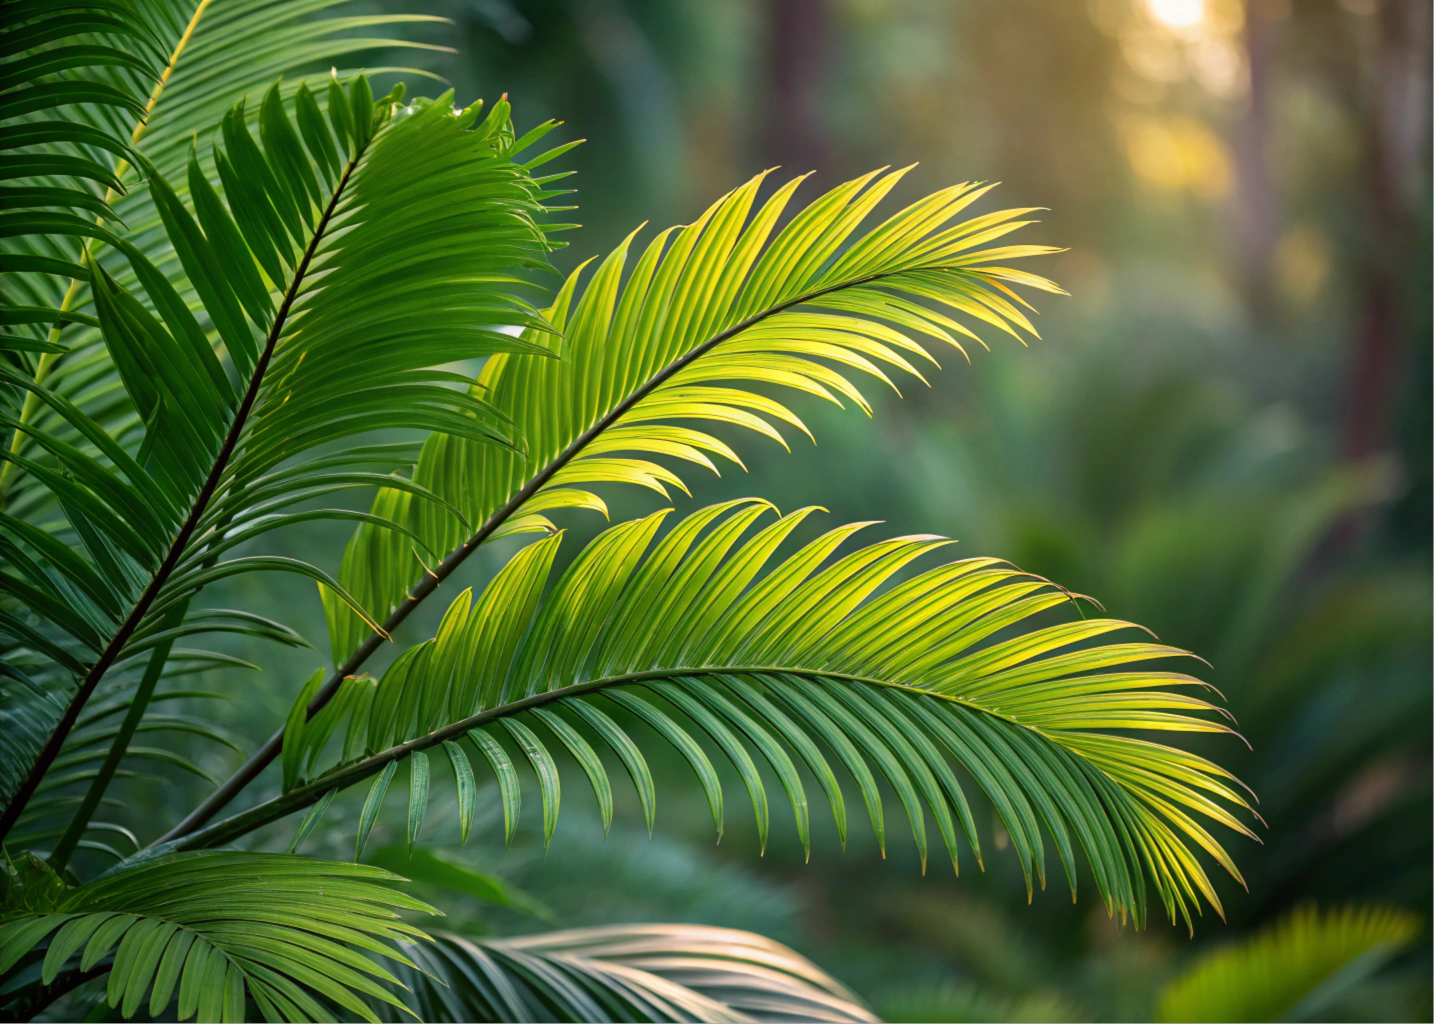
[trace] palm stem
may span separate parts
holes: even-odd
[[[347,765],[245,811],[187,835],[161,837],[146,850],[169,844],[164,852],[210,848],[228,843],[254,830],[315,803],[332,789],[347,787],[375,775],[391,763],[464,734],[491,721],[582,694],[628,684],[682,677],[746,675],[784,675],[853,682],[926,696],[961,705],[1010,722],[1014,720],[968,700],[899,683],[852,674],[795,667],[760,665],[666,668],[621,674],[550,690],[486,710]]]
[[[670,364],[629,394],[626,398],[573,441],[485,521],[469,539],[424,576],[383,623],[384,635],[371,634],[343,664],[332,673],[310,701],[307,714],[311,718],[334,696],[344,679],[356,674],[366,662],[425,599],[560,470],[642,400],[676,374],[723,342],[791,307],[840,291],[911,271],[934,269],[936,265],[921,265],[866,276],[817,289],[768,308],[713,336]],[[274,731],[264,745],[177,825],[155,842],[164,843],[183,837],[204,825],[257,777],[282,750],[283,729]]]
[[[359,149],[347,166],[297,268],[264,345],[239,408],[202,487],[160,567],[121,626],[89,671],[0,819],[0,842],[9,833],[62,747],[81,710],[145,616],[173,572],[218,487],[238,443],[258,395],[279,338],[318,247],[354,169],[366,150]]]
[[[47,861],[57,873],[62,873],[88,827],[92,816],[114,776],[146,711],[173,644],[172,639],[162,642],[154,649],[122,723],[98,772]],[[169,630],[181,623],[188,605],[186,600],[165,616],[162,629]]]

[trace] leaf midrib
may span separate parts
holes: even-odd
[[[332,789],[349,787],[383,770],[391,763],[461,736],[487,723],[565,699],[613,687],[683,677],[746,675],[766,676],[787,675],[863,684],[942,700],[1018,725],[1016,720],[970,700],[895,681],[801,666],[763,665],[710,665],[689,667],[668,667],[613,675],[549,690],[482,711],[333,771],[251,809],[181,837],[163,837],[146,849],[145,853],[184,851],[218,846],[312,804]]]

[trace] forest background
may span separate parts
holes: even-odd
[[[922,874],[911,843],[894,843],[885,864],[870,838],[815,834],[812,863],[780,828],[759,860],[755,830],[736,816],[717,847],[696,786],[667,786],[656,836],[649,840],[637,814],[619,814],[608,838],[576,789],[546,856],[535,818],[505,851],[494,796],[466,851],[431,849],[494,882],[486,898],[445,894],[446,926],[499,934],[617,921],[691,921],[751,929],[791,944],[853,987],[889,1020],[1148,1019],[1162,985],[1203,950],[1248,934],[1299,906],[1378,902],[1428,913],[1431,899],[1431,632],[1430,5],[1422,0],[428,0],[423,10],[452,19],[406,33],[442,49],[373,55],[372,66],[418,65],[452,82],[460,99],[511,94],[520,129],[552,116],[589,142],[569,154],[583,226],[556,259],[562,270],[611,247],[640,222],[684,223],[730,186],[771,165],[814,174],[811,194],[882,163],[913,164],[911,194],[962,180],[1001,181],[1001,205],[1045,205],[1039,240],[1069,247],[1040,268],[1072,293],[1047,304],[1029,352],[1010,342],[946,368],[901,401],[872,393],[877,414],[801,406],[821,445],[794,458],[773,444],[674,500],[681,512],[732,496],[764,494],[784,510],[822,504],[835,522],[884,518],[891,533],[928,532],[958,537],[963,555],[1000,553],[1207,657],[1252,752],[1225,741],[1218,757],[1260,795],[1264,844],[1233,841],[1251,892],[1223,885],[1229,921],[1120,933],[1094,899],[1071,904],[1057,886],[1027,902],[1014,856],[988,856],[985,872]],[[1419,943],[1323,1011],[1331,1019],[1431,1019],[1428,921]],[[270,670],[251,679],[274,716],[227,723],[238,747],[251,750],[290,707],[286,683],[323,663],[322,653],[234,646]],[[317,593],[284,579],[246,576],[244,599],[314,638],[325,635]],[[285,541],[313,562],[337,564],[347,532],[295,529]],[[353,814],[338,806],[305,852],[351,857]],[[374,832],[373,856],[402,873],[400,808]],[[653,505],[630,491],[609,495],[615,522]],[[435,622],[415,614],[394,649],[430,636]],[[460,587],[492,575],[498,553],[473,559]],[[233,767],[220,750],[196,747],[220,778]],[[602,525],[578,518],[566,525],[585,538]]]

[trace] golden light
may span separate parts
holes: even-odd
[[[1232,161],[1223,142],[1204,124],[1192,118],[1131,118],[1122,125],[1122,139],[1128,160],[1137,176],[1157,189],[1169,192],[1185,190],[1206,201],[1217,201],[1229,193],[1233,179]]]
[[[1156,21],[1170,29],[1181,30],[1193,28],[1201,23],[1205,16],[1205,0],[1147,0],[1147,6],[1151,15]]]

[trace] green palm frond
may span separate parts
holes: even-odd
[[[412,967],[393,943],[422,938],[424,933],[399,919],[397,910],[433,913],[432,908],[390,887],[398,877],[375,867],[266,854],[217,852],[162,857],[112,872],[78,888],[64,891],[43,911],[7,915],[0,944],[0,974],[18,967],[55,993],[108,968],[107,1002],[129,1018],[143,1006],[156,1017],[176,1001],[178,1020],[243,1021],[246,996],[253,999],[268,1020],[332,1020],[333,1010],[376,1021],[369,1001],[401,1006],[389,987],[398,981],[389,971],[354,948]]]
[[[283,0],[153,0],[136,6],[129,2],[70,5],[58,23],[83,43],[91,43],[89,32],[118,33],[131,58],[150,64],[145,74],[122,62],[84,67],[84,84],[128,99],[120,122],[92,103],[68,107],[65,129],[79,134],[106,179],[76,196],[74,210],[104,225],[127,224],[127,238],[166,273],[187,302],[194,299],[147,189],[125,189],[134,183],[132,151],[138,149],[170,179],[182,179],[191,139],[211,134],[225,111],[245,95],[255,98],[278,77],[296,70],[344,63],[345,57],[371,49],[414,46],[401,39],[355,34],[409,22],[433,21],[432,16],[373,14],[344,18],[319,16],[353,4],[353,0],[294,3]],[[21,265],[6,273],[0,291],[8,302],[40,302],[64,311],[68,320],[41,322],[25,344],[41,353],[28,361],[31,377],[78,403],[113,432],[138,424],[125,402],[115,403],[115,370],[96,328],[80,251],[88,247],[128,286],[136,284],[124,259],[106,250],[104,237],[50,234],[39,246],[22,238],[6,240],[7,260],[21,259]],[[12,509],[46,501],[46,491],[8,466],[0,466],[0,491]],[[47,429],[63,429],[63,421],[32,397],[23,418],[40,420]],[[46,191],[45,207],[53,208],[56,192],[75,182],[49,174],[30,183]],[[31,35],[20,41],[36,42],[54,52],[58,40]],[[214,175],[208,152],[199,153],[207,175]],[[50,156],[59,140],[51,137],[42,148]],[[62,80],[67,76],[47,63],[46,72]],[[12,439],[18,450],[27,446],[25,434]],[[28,205],[39,206],[41,197],[29,196]],[[188,189],[182,180],[175,185],[182,196]],[[96,141],[96,134],[113,137],[106,143]]]
[[[79,614],[59,617],[91,634],[105,632],[107,617],[94,622],[84,602],[100,600],[108,617],[117,614],[111,587],[84,566],[86,558],[48,549],[36,562],[33,541],[51,549],[45,534],[65,533],[76,498],[55,492],[53,474],[69,468],[36,438],[36,432],[94,455],[93,436],[103,431],[133,455],[146,427],[98,327],[87,252],[130,291],[145,291],[128,256],[137,250],[148,263],[148,277],[167,277],[181,303],[195,309],[200,301],[172,244],[150,189],[132,190],[134,164],[150,162],[175,181],[178,196],[190,192],[185,168],[192,138],[210,135],[229,106],[295,68],[321,67],[367,50],[411,45],[371,32],[407,22],[436,20],[428,16],[373,14],[327,19],[351,0],[294,3],[287,0],[152,0],[97,0],[54,5],[8,2],[0,38],[9,75],[0,91],[0,121],[16,170],[33,171],[6,193],[4,240],[0,240],[0,305],[6,324],[0,362],[86,414],[82,425],[31,387],[0,385],[1,434],[9,451],[42,464],[42,471],[28,471],[15,459],[0,461],[0,508],[6,512],[6,549],[0,556],[43,592],[55,587],[35,577],[54,574],[54,557],[83,576]],[[23,664],[37,653],[53,662],[66,646],[8,614],[3,647],[4,675],[5,745],[0,754],[0,793],[7,799],[61,715],[76,666],[61,657],[59,674]],[[374,485],[390,468],[411,465],[414,455],[396,445],[345,465],[347,485]],[[124,551],[101,554],[98,575],[133,575]],[[204,178],[216,173],[208,146],[198,150]],[[208,329],[221,322],[203,309],[197,319]],[[78,541],[87,547],[108,542],[91,534]],[[111,246],[115,232],[123,232],[124,247]],[[285,84],[290,101],[301,82]]]
[[[556,932],[514,939],[480,941],[440,932],[432,944],[405,944],[403,948],[418,968],[399,968],[396,972],[414,993],[416,1008],[425,1022],[548,1020],[577,1022],[643,1020],[732,1022],[767,1021],[859,1022],[876,1020],[855,995],[791,949],[760,936],[730,929],[684,925],[624,925]]]
[[[622,281],[633,234],[605,259],[580,295],[575,271],[546,315],[563,332],[561,339],[529,336],[561,357],[555,361],[490,359],[475,388],[516,423],[529,444],[526,457],[485,451],[456,437],[429,439],[413,479],[462,510],[476,532],[397,491],[381,492],[374,513],[407,524],[434,550],[456,554],[435,571],[440,578],[485,540],[514,531],[550,529],[544,513],[562,507],[606,508],[590,486],[605,483],[635,484],[666,495],[668,486],[687,489],[669,459],[717,470],[714,457],[741,464],[732,447],[694,424],[728,424],[786,443],[780,427],[808,432],[796,413],[761,390],[771,385],[869,409],[851,376],[864,373],[895,388],[887,371],[921,376],[917,364],[935,362],[927,346],[980,342],[972,330],[946,312],[1016,337],[1034,330],[1010,284],[1060,291],[1046,279],[1002,265],[1008,260],[1055,251],[1045,246],[989,246],[1027,223],[1027,210],[1004,210],[961,221],[958,216],[990,189],[964,183],[923,198],[865,233],[858,229],[906,172],[867,174],[820,197],[775,230],[802,178],[790,180],[759,206],[755,201],[767,175],[759,175],[716,203],[692,224],[659,232]],[[338,578],[376,618],[407,615],[410,589],[425,576],[410,540],[359,527]],[[351,674],[371,648],[360,647],[372,631],[341,602],[327,601],[334,662]]]
[[[145,81],[157,78],[159,41],[133,4],[97,0],[60,7],[33,3],[6,2],[0,36],[0,76],[0,143],[7,155],[0,250],[0,367],[24,373],[62,348],[44,334],[55,322],[94,322],[91,314],[61,313],[59,297],[46,282],[80,273],[67,232],[116,221],[97,191],[122,189],[110,167],[131,153],[129,134],[112,123],[144,114]],[[7,607],[0,610],[0,721],[0,793],[12,793],[24,772],[25,758],[38,752],[63,712],[67,695],[58,682],[16,663],[16,648],[51,643]],[[48,533],[6,517],[0,530],[0,559],[23,570],[32,561],[19,550],[27,533],[65,559],[61,543],[50,544]],[[0,386],[0,436],[12,444],[10,426],[20,414],[24,394]],[[94,81],[96,68],[117,65],[129,72],[132,80]],[[14,466],[0,462],[0,490]],[[60,596],[60,614],[67,614],[67,596]],[[16,585],[7,573],[3,592]]]
[[[306,89],[288,107],[274,87],[260,105],[257,143],[243,102],[227,115],[215,154],[224,188],[221,196],[190,157],[191,207],[152,169],[149,186],[182,266],[215,326],[221,347],[217,352],[164,274],[126,239],[111,235],[111,245],[128,257],[148,304],[91,258],[88,267],[105,343],[145,432],[131,450],[71,401],[2,366],[2,381],[35,396],[66,423],[76,440],[12,419],[44,454],[5,456],[51,490],[69,528],[56,536],[5,515],[23,542],[5,551],[21,575],[4,577],[7,593],[51,627],[40,633],[13,615],[0,623],[56,676],[82,679],[50,743],[36,759],[5,745],[10,778],[30,760],[18,803],[29,797],[80,709],[112,667],[164,665],[168,644],[197,625],[183,620],[190,595],[221,578],[255,570],[290,570],[338,587],[325,572],[298,560],[260,556],[224,558],[231,549],[280,527],[317,518],[376,519],[340,509],[288,510],[319,495],[391,479],[371,470],[395,457],[390,449],[356,449],[293,463],[294,457],[372,429],[401,426],[456,432],[481,443],[520,444],[505,417],[452,383],[466,380],[437,366],[455,359],[533,348],[497,329],[515,323],[542,330],[542,316],[512,294],[515,270],[545,266],[546,240],[534,219],[546,194],[514,157],[545,130],[515,140],[503,102],[480,121],[480,105],[456,112],[448,97],[401,106],[393,96],[376,105],[362,75],[345,89],[331,80],[325,112]],[[410,174],[414,159],[425,163],[425,175]]]
[[[1423,927],[1417,915],[1393,907],[1351,906],[1323,912],[1313,907],[1300,908],[1252,938],[1208,953],[1192,968],[1168,986],[1161,999],[1158,1018],[1163,1021],[1285,1021],[1318,1020],[1332,1000],[1369,975],[1416,940]]]
[[[1132,624],[1104,618],[1042,624],[1047,613],[1074,603],[1069,593],[990,558],[952,562],[896,582],[911,562],[950,543],[931,536],[893,538],[835,558],[836,550],[864,524],[838,527],[777,562],[773,552],[813,510],[786,515],[742,539],[772,507],[749,499],[708,507],[657,537],[665,512],[610,528],[587,547],[540,601],[561,535],[534,543],[515,556],[475,600],[465,591],[449,608],[434,640],[407,649],[379,679],[355,677],[306,725],[303,714],[313,690],[300,694],[283,742],[286,794],[189,837],[185,846],[214,845],[376,774],[359,826],[360,852],[401,760],[410,759],[410,844],[423,828],[431,768],[426,750],[442,744],[459,786],[460,823],[465,839],[474,796],[472,754],[499,778],[509,835],[521,808],[514,761],[530,763],[541,784],[545,842],[556,826],[561,788],[554,748],[571,752],[592,785],[606,825],[612,813],[611,783],[588,735],[610,749],[633,779],[650,828],[656,789],[641,746],[611,712],[639,720],[682,752],[701,782],[720,835],[725,797],[710,757],[691,729],[714,744],[741,775],[765,846],[770,802],[752,750],[772,769],[789,799],[800,840],[809,843],[808,797],[795,764],[802,763],[820,785],[844,840],[847,806],[829,755],[852,777],[883,849],[887,830],[876,774],[896,792],[925,865],[928,813],[958,871],[958,828],[980,862],[980,840],[952,760],[974,779],[999,811],[1031,888],[1046,883],[1045,833],[1075,893],[1075,847],[1083,848],[1109,912],[1140,924],[1147,918],[1147,878],[1169,916],[1191,923],[1203,900],[1219,911],[1220,901],[1192,845],[1240,879],[1232,860],[1204,822],[1254,837],[1233,811],[1254,813],[1231,775],[1195,754],[1125,735],[1125,731],[1232,733],[1213,704],[1182,691],[1206,687],[1194,676],[1142,666],[1189,653],[1145,640],[1104,642]],[[320,758],[343,726],[339,764],[322,770]]]
[[[162,72],[164,56],[159,37],[138,6],[126,0],[87,0],[62,6],[8,0],[0,33],[0,150],[6,153],[0,256],[0,327],[0,351],[8,362],[22,364],[62,349],[44,334],[55,323],[94,323],[94,316],[61,306],[57,281],[85,276],[70,242],[76,230],[117,221],[107,201],[125,190],[115,168],[133,155],[131,132],[121,126],[145,115],[145,97]]]

